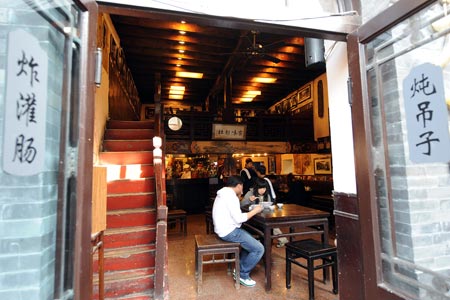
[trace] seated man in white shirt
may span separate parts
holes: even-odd
[[[241,243],[240,264],[240,274],[234,274],[240,276],[240,283],[245,286],[251,287],[255,286],[256,282],[250,278],[250,273],[262,257],[264,252],[264,246],[246,231],[241,228],[241,224],[262,211],[262,207],[259,205],[255,206],[252,210],[247,213],[242,212],[240,208],[240,201],[238,197],[242,195],[243,187],[242,179],[238,176],[232,176],[228,178],[224,187],[218,191],[213,206],[212,213],[215,233],[224,241],[237,242]]]

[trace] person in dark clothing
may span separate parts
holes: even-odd
[[[303,182],[300,180],[296,180],[293,174],[289,173],[287,176],[287,178],[288,192],[285,199],[285,203],[289,203],[294,204],[303,205],[307,204],[308,200],[308,197]]]
[[[251,158],[247,158],[245,162],[245,167],[241,170],[240,175],[242,179],[243,183],[243,194],[245,195],[254,184],[256,179],[258,176],[255,170],[252,159]]]

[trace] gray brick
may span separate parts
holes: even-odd
[[[54,239],[55,235],[53,231],[48,233],[41,236],[28,237],[24,238],[17,237],[0,239],[0,255],[9,255],[15,253],[31,253],[40,251],[53,245],[54,245]]]

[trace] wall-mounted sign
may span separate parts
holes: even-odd
[[[246,125],[234,124],[213,124],[212,133],[212,139],[227,140],[245,140],[246,136]]]
[[[441,67],[426,63],[413,68],[410,73],[403,81],[403,93],[406,116],[407,132],[409,147],[410,160],[417,163],[446,162],[450,161],[450,142],[448,114],[444,94],[443,76]]]
[[[6,80],[7,78],[4,117],[3,165],[4,171],[12,175],[25,176],[37,174],[43,171],[45,155],[46,131],[47,87],[48,65],[48,55],[40,46],[38,41],[34,36],[20,29],[9,33],[8,39]]]

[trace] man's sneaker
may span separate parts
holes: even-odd
[[[249,278],[246,279],[240,278],[240,284],[248,287],[252,287],[256,285],[256,282],[249,277]]]

